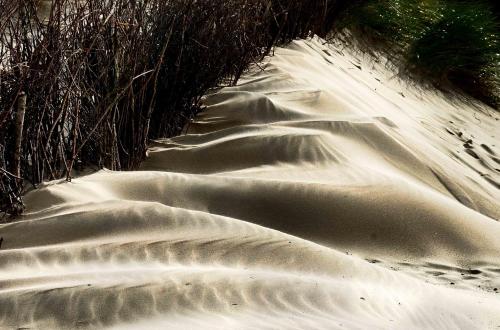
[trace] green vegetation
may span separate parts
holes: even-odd
[[[408,53],[408,61],[417,70],[421,70],[424,76],[428,76],[441,84],[448,83],[494,106],[498,106],[498,101],[500,77],[500,42],[499,27],[488,7],[480,4],[462,3],[448,5],[437,21],[430,25],[421,37],[415,40]]]
[[[427,80],[443,90],[460,90],[498,108],[500,91],[500,27],[499,4],[493,0],[489,3],[480,1],[440,0],[367,0],[350,8],[339,26],[350,28],[360,38],[365,40],[369,46],[385,50],[395,62],[415,77]]]

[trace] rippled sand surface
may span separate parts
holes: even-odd
[[[499,113],[471,102],[453,101],[434,91],[422,91],[404,84],[385,68],[385,63],[339,46],[329,46],[316,39],[295,42],[244,77],[238,86],[221,90],[205,97],[206,108],[189,127],[186,135],[154,142],[141,171],[124,173],[103,171],[68,182],[51,182],[26,196],[27,214],[15,223],[0,225],[0,234],[4,239],[0,252],[0,329],[63,329],[344,329],[497,329],[500,325],[500,183]]]

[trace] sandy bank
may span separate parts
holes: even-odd
[[[319,40],[297,41],[243,78],[238,86],[221,90],[205,98],[206,109],[189,128],[187,135],[154,142],[141,172],[119,173],[104,171],[69,182],[52,182],[26,196],[28,209],[22,221],[0,226],[0,236],[5,237],[0,256],[0,327],[67,328],[166,328],[200,329],[425,328],[497,328],[500,324],[500,220],[500,183],[499,114],[477,104],[449,100],[435,91],[418,90],[399,81],[379,62],[345,48],[325,45]]]

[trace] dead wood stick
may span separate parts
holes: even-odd
[[[20,97],[19,95],[17,103],[16,126],[16,135],[13,166],[13,174],[18,177],[21,177],[21,155],[23,135],[23,131],[25,114],[26,108],[27,98],[25,93],[21,91]]]

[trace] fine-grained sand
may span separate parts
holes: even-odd
[[[295,42],[244,77],[238,86],[216,92],[205,99],[206,111],[200,114],[184,136],[154,142],[141,172],[120,173],[103,171],[68,182],[52,182],[26,195],[27,211],[20,221],[0,226],[0,236],[4,238],[0,253],[0,328],[69,329],[77,328],[156,329],[458,329],[496,329],[500,327],[500,154],[500,114],[470,102],[451,101],[435,91],[421,91],[403,84],[380,62],[339,46],[329,46],[316,39]]]

